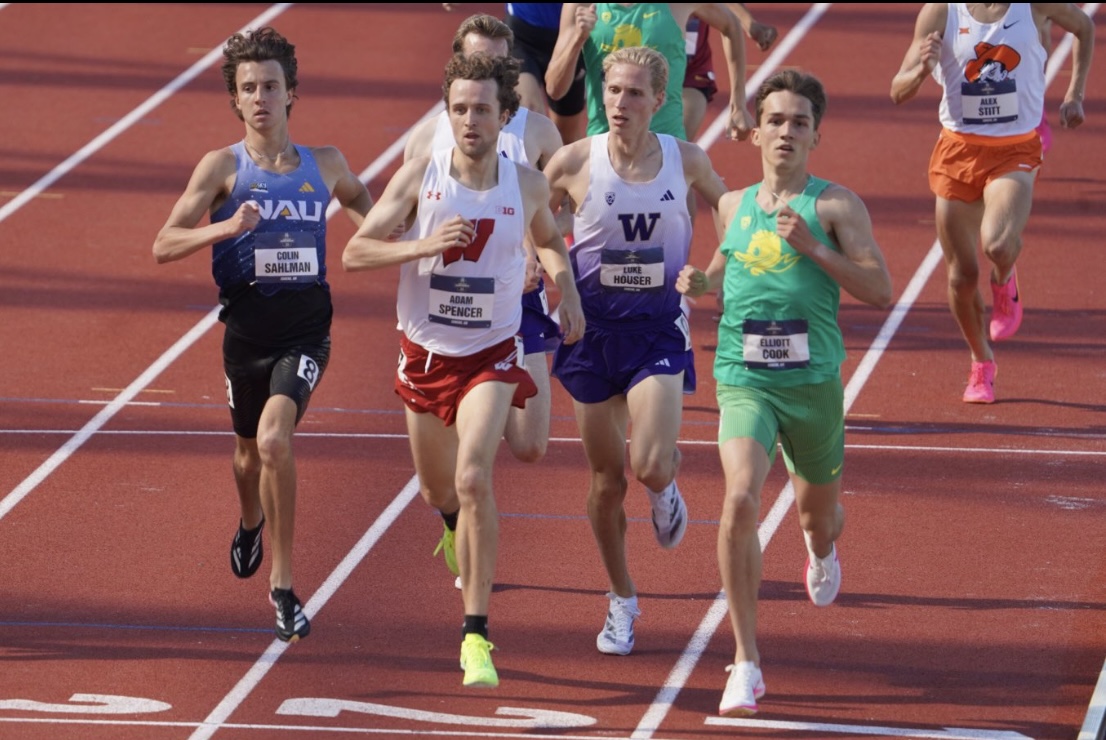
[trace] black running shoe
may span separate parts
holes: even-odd
[[[294,642],[310,634],[310,623],[303,611],[299,600],[292,589],[271,589],[269,600],[276,609],[276,635],[284,642]]]
[[[262,532],[265,522],[264,517],[257,527],[252,530],[244,529],[241,522],[233,540],[230,550],[230,559],[232,572],[239,578],[249,578],[257,571],[263,559]]]

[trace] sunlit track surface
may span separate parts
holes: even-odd
[[[335,297],[334,358],[297,438],[300,485],[295,579],[314,621],[311,638],[289,648],[273,640],[264,576],[237,582],[225,562],[237,515],[210,266],[202,256],[158,267],[150,255],[151,242],[201,154],[242,137],[214,60],[227,34],[268,19],[298,45],[301,85],[290,132],[298,143],[338,145],[379,196],[407,130],[440,105],[440,74],[455,27],[467,12],[501,12],[502,5],[473,4],[448,14],[437,5],[0,5],[0,83],[8,115],[0,116],[0,338],[5,387],[0,396],[0,579],[5,606],[0,612],[0,738],[534,737],[593,738],[834,737],[1071,738],[1094,712],[1105,595],[1101,473],[1106,397],[1104,296],[1093,271],[1103,231],[1106,72],[1100,48],[1090,75],[1086,126],[1068,133],[1054,124],[1067,72],[1048,89],[1056,138],[1041,175],[1019,272],[1028,312],[1019,336],[999,346],[998,404],[980,408],[959,403],[968,357],[945,303],[943,269],[931,263],[935,229],[924,171],[937,128],[935,84],[907,106],[892,107],[887,92],[912,31],[916,5],[753,5],[756,15],[785,34],[774,54],[749,53],[751,80],[780,65],[809,68],[828,86],[829,108],[812,168],[864,197],[894,277],[901,317],[842,300],[852,398],[847,423],[845,581],[837,606],[819,611],[804,600],[801,539],[778,465],[766,488],[760,643],[768,690],[757,717],[741,722],[714,718],[734,642],[727,624],[704,632],[719,590],[714,550],[721,496],[711,364],[716,306],[708,296],[692,308],[700,390],[686,400],[680,480],[694,525],[678,550],[664,553],[653,544],[645,498],[633,486],[628,503],[631,563],[644,611],[634,656],[614,659],[594,652],[607,590],[583,507],[589,477],[568,398],[555,386],[551,451],[543,462],[526,467],[502,452],[496,486],[503,523],[491,627],[502,684],[496,692],[462,692],[457,667],[459,597],[433,549],[441,524],[415,492],[400,408],[391,388],[395,353],[394,272],[344,275],[337,255],[353,230],[342,215],[330,221],[330,275]],[[757,153],[706,128],[702,143],[732,188],[760,178]],[[714,246],[707,213],[700,213],[692,258],[704,266]],[[712,105],[708,125],[724,112],[723,94]]]

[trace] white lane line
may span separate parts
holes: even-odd
[[[1012,455],[1035,456],[1079,456],[1100,457],[1106,456],[1106,450],[1090,449],[1015,448],[973,447],[952,447],[929,445],[865,444],[846,443],[846,449],[856,449],[886,451],[925,452],[947,454],[992,454],[1006,457]],[[135,429],[131,430],[101,430],[96,433],[105,436],[162,436],[201,437],[212,436],[229,437],[233,435],[232,431]],[[296,438],[383,440],[409,440],[407,433],[337,432],[305,432],[296,431]],[[77,431],[66,429],[38,429],[8,430],[0,429],[0,435],[25,436],[58,435],[74,435]],[[678,446],[717,446],[716,440],[688,439],[679,439]],[[580,445],[582,440],[578,437],[550,437],[548,442]],[[1035,434],[1036,437],[1065,437],[1073,436],[1062,432],[1054,435]]]
[[[790,32],[782,38],[769,55],[746,82],[746,103],[751,103],[758,88],[782,63],[788,54],[795,49],[808,32],[833,4],[831,3],[815,3]],[[727,109],[716,118],[696,143],[705,150],[710,148],[726,130],[729,120],[729,114]],[[755,108],[751,111],[755,116]]]
[[[6,515],[99,430],[105,424],[197,340],[217,321],[218,309],[212,309],[204,318],[164,353],[110,403],[100,411],[35,470],[0,501],[0,520]]]
[[[650,706],[640,721],[632,736],[634,740],[649,740],[658,729],[707,647],[711,638],[729,613],[724,591],[720,591]],[[847,413],[935,268],[943,261],[940,242],[935,240],[926,256],[894,307],[845,388],[845,409]],[[794,489],[789,481],[784,487],[758,529],[760,548],[764,551],[794,502]],[[1071,48],[1073,41],[1071,34],[1067,34],[1050,58],[1046,71],[1046,88],[1055,77]],[[832,4],[820,4],[812,8],[784,42],[801,29],[801,37]],[[1083,9],[1086,14],[1093,15],[1099,4],[1087,4]],[[755,82],[758,86],[761,82],[754,76],[747,87],[747,99],[756,92],[748,89]],[[819,14],[809,23],[803,24],[817,9]],[[793,48],[797,41],[777,50]],[[720,119],[711,128],[712,132],[719,123]]]
[[[161,372],[180,356],[209,329],[216,324],[220,306],[216,305],[201,320],[123,391],[37,469],[0,501],[0,520],[4,516],[64,462],[111,418],[126,406],[146,405],[146,402],[133,402],[134,398],[156,379]],[[415,126],[444,109],[444,103],[439,101],[379,157],[364,170],[360,176],[363,182],[368,182],[389,166],[402,150],[407,138]],[[253,28],[264,23],[274,15],[271,9],[245,28]],[[328,205],[327,216],[328,220],[341,209],[335,199]],[[138,120],[132,114],[122,120]],[[216,58],[221,58],[221,46],[216,51]],[[283,10],[291,4],[286,4],[279,7]]]
[[[1101,740],[1106,734],[1106,661],[1099,675],[1077,740]],[[1047,68],[1048,80],[1051,81],[1059,71],[1060,66],[1064,60],[1059,54],[1055,54],[1050,58]],[[1073,43],[1073,38],[1071,34],[1066,34],[1057,51],[1062,50],[1065,58]],[[1101,3],[1085,3],[1082,9],[1085,14],[1093,18]]]
[[[418,495],[419,487],[417,475],[409,481],[308,601],[303,608],[309,619],[314,617],[395,521],[410,502]],[[242,703],[290,645],[275,638],[269,647],[192,734],[189,740],[205,740],[213,735]]]
[[[217,307],[211,310],[190,330],[163,354],[109,404],[92,418],[86,425],[0,501],[0,520],[5,516],[59,466],[63,463],[95,433],[196,341],[217,321],[218,312]],[[0,209],[0,223],[44,190],[129,128],[221,57],[221,46],[216,48],[122,119],[94,139]],[[258,16],[242,30],[266,23],[292,6],[286,3],[274,5]]]
[[[222,57],[222,45],[209,52],[179,76],[144,102],[14,198],[0,208],[0,223],[101,149],[202,73]],[[240,32],[265,24],[291,7],[293,3],[280,3],[272,6],[240,30]]]
[[[1106,663],[1104,663],[1103,668],[1100,674],[1089,704],[1088,710],[1078,736],[1077,740],[1100,740],[1103,736],[1103,727],[1106,722]]]
[[[923,738],[933,740],[1033,740],[1029,736],[1013,731],[972,729],[974,728],[948,728],[932,729],[830,724],[788,721],[708,717],[704,723],[709,726],[720,726],[738,729],[742,728],[766,730],[794,731],[818,734],[833,733],[855,735],[876,735],[887,738]]]

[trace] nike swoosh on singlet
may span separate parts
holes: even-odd
[[[660,11],[655,11],[651,13],[647,13],[643,14],[643,18],[648,19],[653,17],[659,14]]]
[[[1008,29],[1019,22],[1019,20],[1017,20],[1013,22],[1008,24],[1004,23],[1003,26],[1003,30]]]

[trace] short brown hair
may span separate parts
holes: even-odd
[[[788,91],[806,98],[811,102],[813,118],[813,128],[817,130],[826,109],[827,101],[825,91],[821,82],[811,74],[791,69],[786,69],[771,75],[759,88],[755,98],[756,125],[760,126],[764,100],[772,93],[783,91]]]
[[[498,18],[487,14],[475,14],[465,19],[458,28],[453,39],[452,49],[454,53],[460,53],[466,37],[471,33],[486,37],[493,40],[498,39],[506,39],[509,53],[514,49],[514,34],[510,27]]]
[[[520,104],[520,97],[516,90],[519,76],[519,62],[511,57],[493,57],[483,53],[476,53],[467,56],[456,52],[446,65],[443,86],[443,97],[448,109],[450,88],[454,80],[470,80],[474,81],[491,80],[496,82],[498,90],[497,97],[501,111],[508,112],[508,121],[516,114]]]

